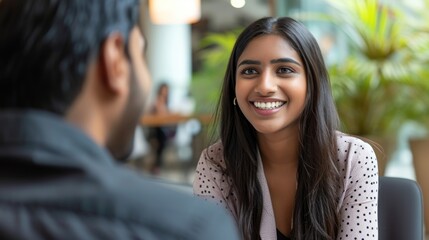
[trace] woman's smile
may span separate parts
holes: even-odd
[[[282,108],[286,107],[287,101],[273,100],[267,100],[263,101],[260,100],[256,101],[250,101],[250,103],[253,107],[254,110],[256,114],[263,116],[270,116],[275,114],[281,110]]]
[[[253,102],[253,104],[257,109],[266,110],[272,110],[277,109],[281,107],[287,103],[287,102],[276,101],[274,102]]]

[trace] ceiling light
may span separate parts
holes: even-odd
[[[233,7],[236,8],[240,8],[244,7],[246,3],[245,0],[231,0],[230,2]]]

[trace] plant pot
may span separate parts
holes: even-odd
[[[429,235],[429,138],[423,138],[415,139],[409,139],[410,147],[413,157],[413,163],[416,175],[416,179],[420,186],[423,193],[424,212],[426,235]]]

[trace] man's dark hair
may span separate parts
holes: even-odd
[[[0,0],[0,109],[11,108],[18,108],[25,109],[29,108],[46,110],[63,115],[74,101],[82,88],[89,63],[98,56],[99,48],[110,33],[119,32],[127,43],[131,29],[137,24],[139,15],[139,0]]]

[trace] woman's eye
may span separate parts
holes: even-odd
[[[286,67],[282,67],[278,69],[277,72],[281,74],[284,74],[291,73],[294,71],[290,68]]]
[[[242,74],[247,75],[257,74],[257,71],[254,69],[245,69],[241,71]]]

